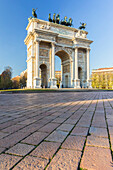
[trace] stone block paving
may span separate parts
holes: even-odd
[[[113,100],[113,92],[100,92],[71,92],[55,93],[51,92],[41,93],[17,94],[0,94],[0,170],[45,170],[43,169],[52,170],[80,170],[78,169],[87,170],[109,170],[113,169]]]

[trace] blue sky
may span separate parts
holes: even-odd
[[[89,31],[88,38],[94,41],[91,46],[90,61],[90,70],[101,67],[113,67],[113,9],[113,0],[55,0],[57,1],[49,0],[4,0],[0,0],[0,74],[6,66],[11,66],[13,70],[13,77],[20,74],[24,70],[25,70],[27,65],[26,62],[27,57],[26,48],[24,44],[24,40],[27,34],[26,29],[28,22],[28,17],[30,17],[32,12],[32,8],[38,8],[37,12],[38,18],[44,20],[48,20],[48,13],[60,13],[61,19],[65,16],[73,18],[73,23],[75,28],[78,28],[80,26],[80,22],[86,22],[87,24],[86,31]]]

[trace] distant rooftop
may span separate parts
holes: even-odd
[[[108,67],[110,68],[100,68],[95,70],[102,70],[113,69],[113,67]]]
[[[107,68],[103,68],[93,69],[92,72],[100,72],[113,70],[113,67],[105,67]]]

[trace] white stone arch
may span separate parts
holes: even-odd
[[[59,52],[59,51],[63,51],[68,54],[70,60],[72,60],[72,54],[73,50],[74,49],[65,47],[59,46],[55,46],[55,54]]]
[[[41,75],[41,71],[40,67],[41,65],[45,65],[47,69],[47,74],[46,72],[47,76],[46,74],[47,80],[47,88],[48,86],[48,82],[49,76],[49,72],[48,67],[49,69],[49,63],[48,63],[44,61],[40,61],[39,66],[39,71]],[[40,78],[41,78],[41,77],[40,76]]]
[[[66,88],[69,87],[67,88],[71,87],[71,68],[72,54],[70,54],[68,50],[65,48],[60,47],[56,47],[55,50],[55,55],[57,55],[61,60],[61,84],[64,85],[62,86]],[[66,78],[68,75],[68,81],[67,83]]]

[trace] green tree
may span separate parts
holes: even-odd
[[[20,87],[20,82],[16,80],[13,80],[12,83],[12,88],[15,89],[19,89]]]
[[[28,77],[24,76],[20,78],[20,86],[21,88],[25,88],[26,86],[26,82],[27,78]]]
[[[7,89],[12,88],[12,83],[11,79],[12,73],[12,68],[8,66],[8,68],[7,66],[3,72],[2,72],[0,80],[0,88],[3,89]]]

